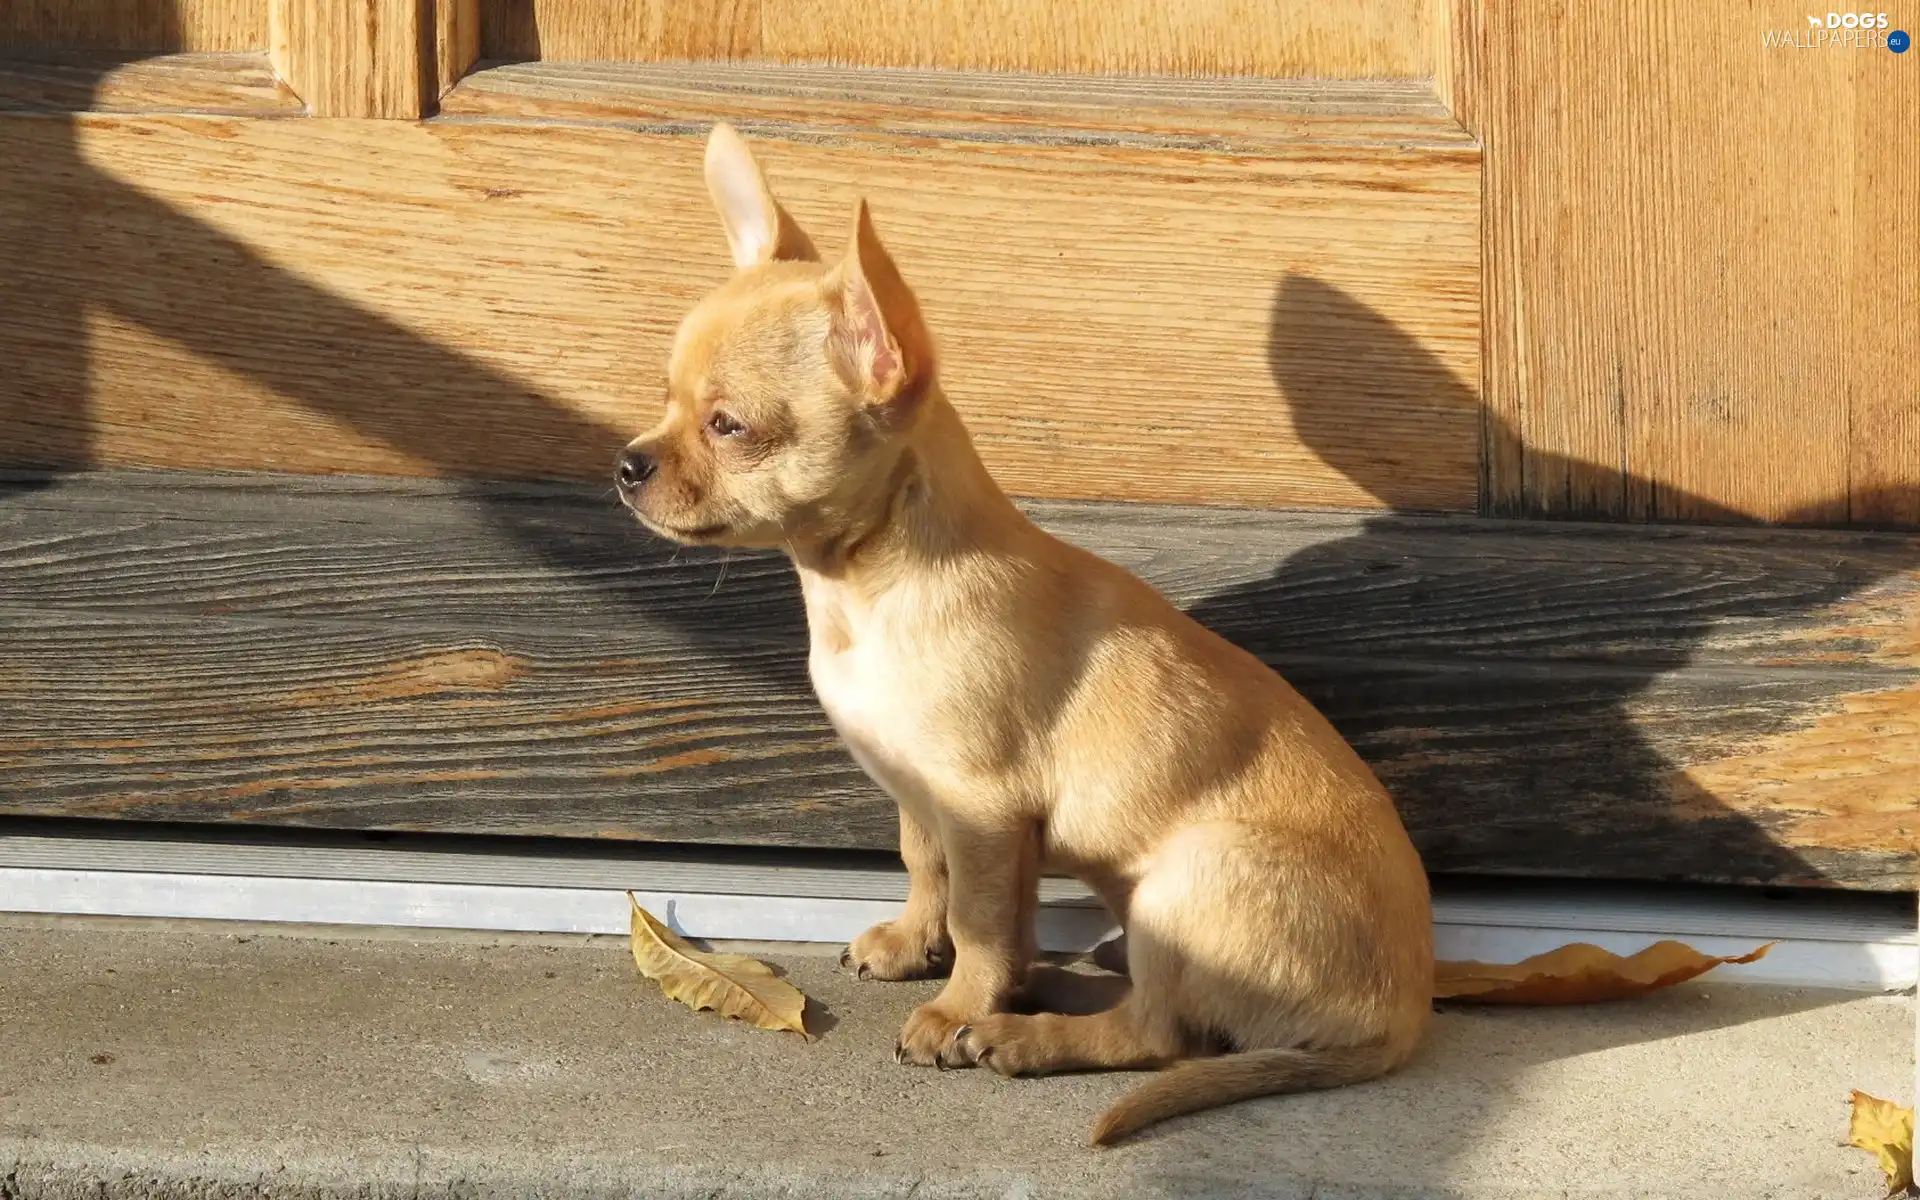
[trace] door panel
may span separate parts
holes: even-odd
[[[1911,131],[1920,127],[1920,56],[1863,38],[1856,46],[1814,35],[1800,9],[1639,1],[1558,8],[1551,17],[1525,4],[1487,6],[1483,134],[1488,154],[1488,401],[1493,417],[1489,499],[1498,512],[1649,520],[1920,524],[1920,230],[1920,157],[1912,153]]]
[[[449,0],[74,3],[9,9],[0,42],[0,560],[0,809],[46,815],[874,848],[895,837],[890,807],[837,747],[808,691],[791,575],[778,559],[681,555],[639,535],[604,494],[613,449],[654,416],[672,324],[727,268],[699,175],[700,138],[716,118],[747,129],[784,197],[830,252],[863,194],[935,322],[946,382],[997,475],[1059,531],[1127,564],[1294,680],[1375,764],[1434,870],[1911,888],[1920,751],[1920,540],[1843,532],[1644,529],[1392,514],[1387,509],[1701,521],[1920,522],[1915,326],[1914,54],[1765,47],[1760,16],[1639,1],[1620,11],[1376,0],[1351,5],[1210,3]]]
[[[35,362],[36,388],[0,384],[0,416],[16,462],[601,481],[617,447],[655,419],[669,338],[681,314],[730,270],[700,175],[701,130],[742,106],[721,81],[686,72],[637,71],[600,104],[651,102],[655,132],[635,132],[613,117],[487,121],[455,91],[440,122],[335,122],[126,115],[0,122],[0,155],[29,168],[0,180],[6,211],[54,213],[16,252],[14,270],[41,300],[0,327],[0,346]],[[984,78],[974,94],[890,104],[888,118],[849,122],[858,83],[783,99],[780,125],[750,110],[766,165],[798,217],[832,248],[862,194],[923,298],[943,348],[942,377],[1003,483],[1018,494],[1067,498],[1473,509],[1478,479],[1478,151],[1446,120],[1389,90],[1289,92],[1237,84],[1151,129],[1151,89],[1120,86],[1048,107]],[[77,320],[86,328],[87,352],[37,353]]]

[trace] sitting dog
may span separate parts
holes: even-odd
[[[1389,1072],[1413,1053],[1429,1020],[1433,974],[1430,900],[1424,868],[1383,786],[1325,718],[1265,664],[1198,624],[1129,572],[1039,530],[994,484],[936,378],[936,351],[918,304],[860,202],[846,252],[829,266],[773,194],[742,137],[722,124],[708,139],[704,174],[738,270],[683,320],[671,350],[665,419],[625,448],[616,467],[620,498],[648,529],[683,544],[784,549],[799,572],[809,629],[811,677],[825,711],[859,765],[897,802],[910,893],[901,916],[862,933],[842,959],[864,977],[894,980],[949,972],[945,989],[910,1015],[895,1044],[896,1059],[931,1066],[981,1065],[1011,1076],[1084,1069],[1164,1069],[1100,1116],[1092,1140],[1103,1145],[1168,1116],[1264,1094],[1343,1085]],[[1094,1013],[1038,998],[1080,977],[1034,965],[1037,881],[1044,870],[1075,875],[1098,893],[1124,929],[1125,998]]]

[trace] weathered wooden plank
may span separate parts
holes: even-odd
[[[0,672],[11,715],[0,719],[0,778],[6,811],[166,820],[210,820],[800,845],[881,844],[885,812],[826,729],[804,685],[771,686],[770,676],[792,673],[782,661],[756,671],[756,657],[791,658],[791,646],[715,659],[691,647],[524,625],[479,636],[375,622],[268,621],[148,614],[139,619],[0,605],[10,655]]]
[[[646,650],[614,631],[595,637],[519,628],[485,639],[403,625],[142,615],[139,619],[4,605],[0,614],[14,656],[0,674],[10,713],[0,720],[0,811],[36,815],[286,824],[885,849],[895,837],[893,812],[840,751],[804,686],[775,682],[803,653],[798,643],[752,657]],[[1693,670],[1655,677],[1555,669],[1294,659],[1276,663],[1330,715],[1391,786],[1431,870],[1909,888],[1914,877],[1912,779],[1920,757],[1920,686],[1874,676],[1778,671],[1756,678]],[[1704,785],[1735,783],[1742,767],[1803,759],[1808,725],[1831,762],[1857,761],[1851,777],[1741,805]],[[1856,729],[1805,714],[1833,707],[1879,715]],[[1706,760],[1675,768],[1688,751]]]
[[[862,193],[919,291],[943,345],[943,377],[999,477],[1016,493],[1075,498],[1472,509],[1478,478],[1478,153],[1432,105],[1399,117],[1334,105],[1323,137],[1287,133],[1316,123],[1300,102],[1262,139],[1249,106],[1216,105],[1217,127],[1130,134],[1126,91],[1072,101],[1072,121],[1025,130],[967,112],[1016,111],[1021,81],[999,83],[1000,101],[926,98],[933,115],[903,104],[889,126],[839,120],[850,100],[795,101],[780,122],[718,85],[668,96],[675,117],[636,129],[610,121],[278,122],[85,115],[72,122],[1,118],[0,245],[13,285],[0,298],[0,372],[0,465],[142,465],[598,481],[616,448],[654,418],[666,348],[679,316],[729,269],[698,167],[706,121],[745,110],[780,194],[830,248]],[[1431,140],[1352,137],[1356,121],[1428,128]],[[1353,476],[1353,462],[1382,464],[1388,483]],[[1104,138],[1085,136],[1097,110],[1116,121]]]
[[[49,51],[29,59],[0,58],[0,111],[111,112],[186,112],[210,115],[296,115],[304,109],[300,99],[275,77],[266,51],[181,53],[130,58],[125,52]]]
[[[1061,0],[987,4],[929,0],[632,0],[614,5],[598,0],[486,0],[482,7],[487,57],[570,60],[713,60],[828,61],[847,65],[1067,73],[1290,76],[1336,78],[1425,77],[1433,72],[1434,0],[1365,0],[1333,6],[1302,0]]]
[[[770,558],[681,555],[635,530],[606,498],[580,489],[113,474],[12,493],[0,506],[0,810],[26,813],[560,834],[882,848],[893,835],[890,810],[838,750],[805,685],[803,623],[786,565]],[[1891,536],[1525,525],[1458,520],[1038,504],[1043,524],[1141,571],[1206,621],[1278,665],[1352,738],[1392,787],[1433,869],[1911,887],[1920,750],[1920,542]]]
[[[1060,534],[1134,570],[1213,626],[1272,656],[1352,655],[1394,660],[1468,659],[1605,664],[1654,672],[1683,666],[1920,668],[1920,549],[1909,536],[1857,533],[1588,525],[1182,507],[1030,502],[1036,517]],[[381,620],[453,627],[553,616],[595,627],[624,625],[638,605],[657,623],[730,628],[729,643],[790,645],[802,627],[779,556],[733,555],[721,581],[718,559],[702,551],[677,551],[642,531],[603,490],[557,486],[149,472],[83,474],[0,507],[0,601],[146,612],[333,618],[363,617],[377,600]]]

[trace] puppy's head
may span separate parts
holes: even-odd
[[[848,249],[837,263],[825,264],[806,235],[773,196],[746,143],[731,127],[718,125],[706,144],[705,177],[732,251],[736,274],[691,311],[677,331],[669,362],[665,417],[622,451],[615,474],[621,499],[649,529],[683,543],[772,548],[803,538],[834,537],[869,515],[896,476],[910,435],[934,384],[932,348],[917,303],[877,235],[863,201],[857,208]]]

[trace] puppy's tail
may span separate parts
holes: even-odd
[[[1254,1050],[1217,1057],[1186,1060],[1159,1073],[1112,1105],[1097,1121],[1090,1141],[1096,1146],[1107,1146],[1141,1129],[1165,1119],[1263,1095],[1332,1088],[1373,1078],[1391,1069],[1405,1056],[1385,1040],[1361,1046],[1322,1050],[1283,1048]]]

